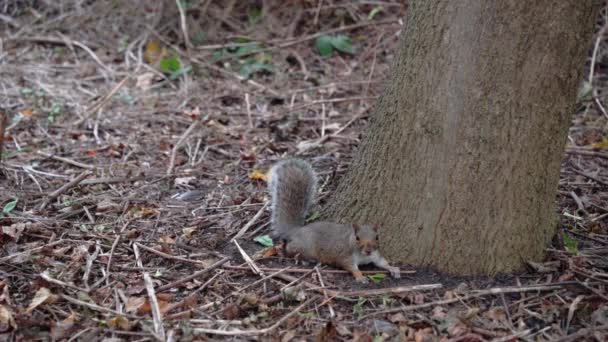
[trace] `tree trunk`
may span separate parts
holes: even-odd
[[[554,214],[556,193],[563,150],[587,53],[590,46],[598,3],[590,0],[488,1],[419,0],[411,2],[405,28],[386,92],[376,105],[370,125],[352,165],[328,206],[328,214],[342,222],[362,222],[381,223],[381,251],[392,261],[432,267],[455,274],[493,274],[521,270],[526,260],[541,260],[557,225]]]

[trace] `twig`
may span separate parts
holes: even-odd
[[[180,0],[176,0],[176,4],[180,15],[180,23],[183,34],[187,52],[189,56],[190,54],[190,50],[192,47],[188,34],[186,19],[186,17],[184,9]]]
[[[83,278],[83,283],[87,289],[91,289],[88,285],[88,281],[93,263],[97,258],[101,250],[101,248],[97,244],[95,251],[90,255],[87,258],[85,266],[85,270],[82,280]]]
[[[41,278],[50,283],[57,285],[86,293],[87,293],[91,292],[87,289],[84,289],[79,287],[72,284],[66,283],[62,281],[52,278],[45,272],[42,272],[40,275]]]
[[[595,176],[585,172],[576,168],[572,168],[573,171],[588,178],[597,182],[603,185],[604,185],[608,186],[608,182],[605,181]]]
[[[7,123],[7,121],[8,115],[4,112],[0,114],[1,115],[0,122],[0,166],[2,163],[2,157],[3,147],[5,138],[5,134]]]
[[[147,246],[143,245],[139,243],[136,243],[139,247],[149,252],[160,256],[167,259],[170,259],[182,262],[192,263],[194,264],[205,265],[205,263],[198,260],[189,259],[164,253],[164,252],[159,251]]]
[[[152,280],[148,272],[143,269],[143,265],[141,260],[138,245],[137,243],[133,245],[133,249],[136,257],[136,262],[139,268],[142,270],[144,282],[150,302],[151,309],[153,317],[153,322],[155,335],[161,339],[161,341],[165,341],[165,337],[166,337],[162,320],[162,316]]]
[[[188,276],[173,282],[156,288],[156,292],[161,292],[174,287],[183,283],[201,276],[206,274],[230,260],[230,258],[226,257],[222,259],[211,265],[205,269],[194,273],[194,274]]]
[[[87,119],[90,115],[90,114],[95,112],[101,109],[112,97],[121,88],[125,85],[127,81],[130,77],[130,75],[127,75],[117,84],[110,90],[110,92],[97,102],[92,105],[86,109],[83,117],[75,121],[73,124],[75,126],[79,125]]]
[[[598,33],[595,42],[591,60],[589,73],[588,80],[589,86],[592,86],[594,70],[595,70],[595,64],[600,43],[608,26],[608,22],[606,22],[602,27]]]
[[[172,175],[174,166],[177,153],[177,152],[185,140],[190,134],[198,124],[200,122],[197,120],[195,121],[194,121],[182,135],[179,139],[175,146],[173,147],[170,158],[169,166],[167,171],[167,175]]]
[[[251,111],[250,104],[249,93],[246,93],[245,96],[246,110],[248,118],[249,128],[252,129],[254,128],[253,124]]]
[[[536,286],[517,287],[495,288],[485,290],[475,291],[474,293],[455,298],[436,301],[415,305],[406,306],[374,312],[360,317],[361,320],[370,317],[381,314],[415,310],[440,305],[444,305],[462,301],[474,298],[482,297],[488,295],[492,295],[510,293],[516,293],[536,291],[549,291],[559,289],[563,286],[559,285],[551,284],[541,284]]]
[[[304,308],[318,299],[316,296],[311,298],[280,319],[274,324],[269,327],[263,329],[241,330],[238,329],[229,331],[229,330],[210,329],[204,328],[194,328],[192,329],[194,333],[209,334],[221,335],[225,336],[254,335],[261,335],[269,333],[277,328],[287,320],[291,317],[298,313]]]
[[[65,192],[69,189],[80,183],[84,179],[92,174],[91,172],[87,170],[82,173],[78,176],[62,186],[60,188],[48,195],[42,203],[40,207],[41,210],[45,208],[50,202]]]
[[[252,271],[254,273],[258,275],[264,275],[263,270],[262,272],[251,258],[242,248],[239,244],[238,241],[233,239],[232,241],[236,246],[239,252]]]
[[[338,136],[340,133],[365,114],[368,108],[364,108],[358,112],[356,115],[339,129],[335,132],[331,134],[323,136],[320,138],[311,142],[309,141],[305,141],[298,144],[298,150],[295,154],[301,154],[306,151],[310,149],[318,146],[325,142],[329,138]]]
[[[0,262],[8,261],[9,260],[13,258],[24,254],[28,254],[42,249],[52,247],[62,243],[66,241],[64,240],[58,240],[47,244],[24,251],[20,252],[0,258]]]
[[[574,333],[555,340],[553,341],[556,342],[567,342],[579,340],[584,337],[592,334],[596,331],[601,330],[608,330],[608,324],[604,324],[604,325],[581,329]]]
[[[325,291],[325,286],[322,275],[319,270],[319,265],[318,265],[314,268],[319,278],[319,280],[320,284],[323,289],[323,295],[325,299],[323,303],[320,305],[324,305],[326,302],[328,305],[331,319],[335,317],[335,313],[333,308],[330,303],[331,300],[328,295],[327,291]]]
[[[368,296],[374,296],[392,294],[398,294],[406,292],[419,291],[423,291],[437,289],[444,287],[442,284],[426,284],[424,285],[402,286],[388,288],[361,290],[348,291],[344,292],[338,291],[330,291],[337,295],[344,296],[359,296],[363,297]]]
[[[66,163],[71,165],[90,170],[94,170],[95,168],[96,167],[90,165],[78,162],[68,158],[58,156],[45,152],[41,151],[37,151],[37,154],[41,155],[48,158]]]
[[[292,268],[285,270],[285,273],[311,273],[315,271],[314,268]],[[330,274],[350,274],[350,272],[344,270],[336,269],[323,269],[319,272]],[[368,271],[364,270],[361,270],[362,274],[376,274],[381,273],[388,274],[390,271],[380,270],[372,270]],[[227,269],[240,270],[249,270],[249,267],[232,265],[227,265],[223,267]],[[282,269],[275,268],[261,267],[257,267],[261,270],[265,272],[276,272]],[[417,272],[414,270],[400,270],[401,274],[414,274]]]
[[[253,225],[261,216],[264,212],[267,207],[268,203],[269,202],[266,202],[253,217],[232,239],[231,241],[233,241],[243,236]]]
[[[87,302],[68,296],[64,294],[58,295],[63,299],[74,304],[86,307],[93,310],[108,313],[133,319],[139,319],[139,317],[125,313],[124,313],[100,306],[96,304]]]
[[[568,154],[575,154],[587,156],[599,157],[604,159],[608,159],[608,153],[604,153],[595,151],[581,149],[573,148],[568,148],[564,151]]]

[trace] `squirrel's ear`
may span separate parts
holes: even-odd
[[[355,232],[357,232],[361,229],[360,228],[359,224],[355,223],[353,223],[352,226]]]
[[[375,232],[378,232],[379,228],[379,224],[375,223],[377,224],[373,224],[372,227]]]

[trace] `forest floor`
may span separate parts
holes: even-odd
[[[383,272],[365,268],[374,281],[363,287],[339,269],[298,264],[276,255],[268,245],[268,198],[263,173],[284,155],[298,155],[313,162],[323,184],[321,198],[331,193],[348,165],[394,56],[407,7],[397,1],[275,1],[39,1],[4,1],[0,10],[0,110],[8,119],[2,155],[0,192],[0,340],[181,341],[227,338],[238,340],[475,341],[605,341],[608,337],[608,117],[608,41],[596,34],[586,67],[587,73],[569,134],[556,201],[560,227],[543,263],[530,263],[528,272],[496,278],[460,278],[402,265],[403,279],[383,278]],[[603,20],[596,29],[604,33]]]

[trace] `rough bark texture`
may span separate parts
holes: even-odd
[[[386,93],[378,102],[357,156],[328,208],[329,215],[343,222],[373,222],[382,224],[381,243],[383,253],[392,261],[429,266],[457,274],[493,274],[520,270],[526,260],[540,260],[556,228],[554,209],[560,163],[586,55],[591,44],[597,2],[589,0],[531,1],[483,1],[422,0],[411,2],[409,15]]]

